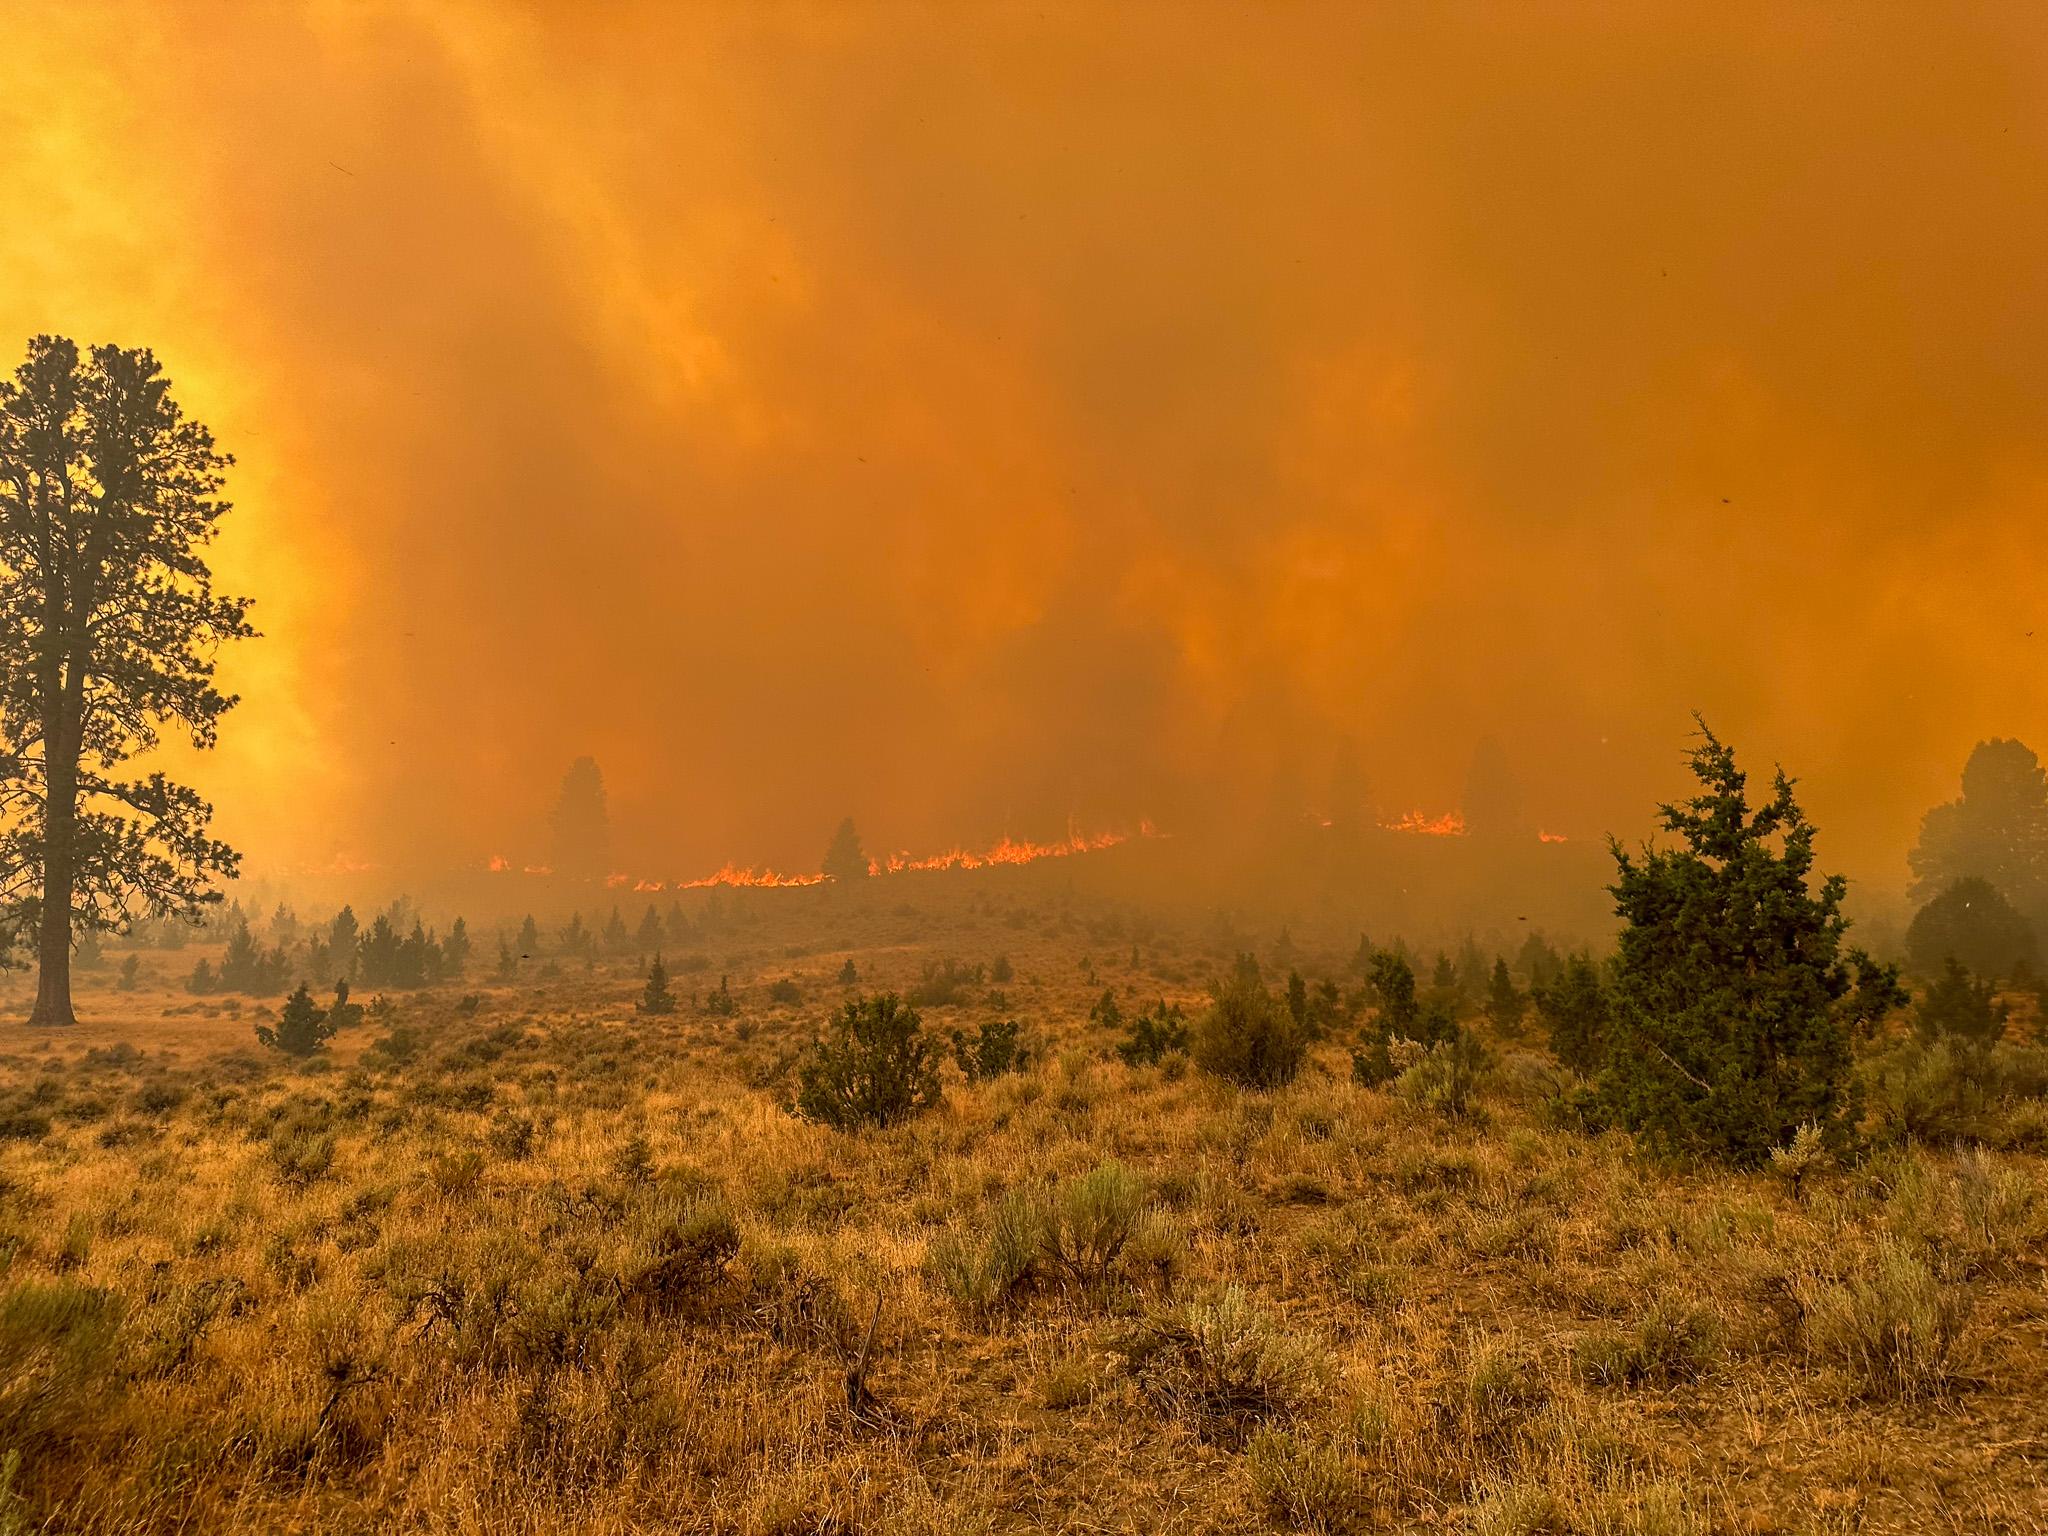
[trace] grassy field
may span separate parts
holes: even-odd
[[[771,893],[676,976],[677,1014],[639,1016],[635,959],[541,963],[390,999],[305,1066],[258,1048],[252,1025],[278,1001],[194,999],[172,984],[203,950],[146,954],[139,988],[86,987],[75,1032],[0,1028],[0,1530],[975,1532],[1466,1530],[1487,1533],[2048,1531],[2048,1182],[2039,1102],[2001,1106],[1996,1134],[1963,1147],[1876,1138],[1856,1159],[1791,1176],[1662,1165],[1552,1113],[1559,1077],[1537,1037],[1497,1040],[1473,1111],[1458,1117],[1352,1081],[1346,1031],[1334,1030],[1291,1086],[1254,1093],[1208,1078],[1181,1057],[1127,1067],[1089,1009],[1110,988],[1128,1012],[1164,997],[1197,1010],[1233,957],[1227,942],[1047,898],[866,905]],[[933,963],[989,966],[1002,955],[1015,972],[921,1009],[938,1031],[1016,1017],[1033,1054],[1023,1071],[971,1084],[948,1061],[941,1105],[892,1129],[846,1135],[790,1114],[797,1052],[848,994],[918,988]],[[1352,985],[1339,949],[1290,962]],[[724,974],[737,1012],[701,1009]]]

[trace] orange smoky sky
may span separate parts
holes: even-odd
[[[15,4],[0,18],[0,332],[12,358],[36,331],[154,346],[186,402],[240,459],[217,567],[266,632],[224,665],[244,701],[195,775],[258,872],[364,863],[409,872],[533,854],[562,770],[586,752],[606,771],[621,866],[687,872],[731,859],[812,869],[832,824],[852,811],[872,845],[926,848],[1152,818],[1182,825],[1293,792],[1312,805],[1347,746],[1388,811],[1455,807],[1477,740],[1499,738],[1536,822],[1580,836],[1644,830],[1698,709],[1760,769],[1777,759],[1801,777],[1832,863],[1895,884],[1916,822],[1981,736],[2016,733],[2047,748],[2048,12],[2037,5],[983,5]]]

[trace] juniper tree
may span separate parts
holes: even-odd
[[[1939,978],[1946,961],[1954,960],[1970,971],[1989,977],[2010,976],[2036,959],[2037,939],[2032,924],[1987,880],[1972,876],[1958,879],[1926,903],[1913,918],[1906,937],[1906,954],[1917,973],[1930,978]]]
[[[1595,1074],[1605,1059],[1609,1026],[1609,1003],[1598,966],[1584,953],[1569,956],[1554,979],[1533,989],[1532,999],[1547,1032],[1551,1050],[1563,1065],[1582,1075]]]
[[[1613,1117],[1658,1143],[1755,1164],[1809,1122],[1836,1136],[1847,1127],[1851,1023],[1857,986],[1886,979],[1857,953],[1843,954],[1845,879],[1815,874],[1815,830],[1795,802],[1792,781],[1778,771],[1769,798],[1752,809],[1734,753],[1700,722],[1699,743],[1688,756],[1700,793],[1659,809],[1662,824],[1683,846],[1630,853],[1613,841],[1618,876],[1610,889],[1624,925],[1613,970],[1611,1035],[1600,1091]]]
[[[1518,1032],[1528,1000],[1516,987],[1505,959],[1496,958],[1490,979],[1485,1007],[1486,1017],[1499,1034],[1511,1036]]]
[[[471,948],[471,942],[465,919],[459,915],[453,919],[449,932],[440,944],[441,966],[444,975],[461,978],[466,967]]]
[[[1966,967],[1954,958],[1946,960],[1943,975],[1933,982],[1914,1010],[1914,1027],[1924,1041],[1947,1035],[1977,1049],[1990,1046],[2003,1035],[2009,1014],[2008,1006],[1996,1000],[1996,985],[1989,980],[1976,982]]]
[[[1960,879],[1976,877],[1987,881],[2034,923],[2048,922],[2048,774],[2032,749],[2017,740],[1995,739],[1978,743],[1964,767],[1959,798],[1930,810],[1922,821],[1919,838],[1908,859],[1914,878],[1911,893],[1919,902],[1932,899]]]
[[[255,1025],[255,1034],[263,1045],[297,1057],[309,1057],[322,1049],[336,1029],[329,1012],[313,1002],[307,984],[301,983],[284,1005],[275,1028],[262,1024]]]
[[[923,1031],[918,1011],[892,993],[848,1001],[798,1065],[797,1114],[847,1131],[864,1125],[887,1126],[939,1102],[937,1044]]]
[[[219,898],[212,882],[236,873],[237,853],[210,835],[211,807],[196,791],[157,772],[129,777],[122,767],[172,729],[202,750],[215,744],[219,720],[236,700],[213,686],[219,645],[251,635],[246,599],[217,595],[203,554],[229,504],[220,495],[230,460],[203,424],[185,417],[150,351],[99,345],[85,355],[68,339],[38,335],[11,380],[0,381],[0,951],[31,932],[40,974],[32,1024],[71,1024],[70,961],[74,933],[127,928],[143,916],[192,920]]]
[[[1229,979],[1213,988],[1211,1005],[1195,1022],[1190,1039],[1192,1059],[1204,1070],[1247,1087],[1273,1088],[1294,1080],[1308,1051],[1307,1031],[1282,1000],[1276,999],[1263,983],[1256,960],[1248,954],[1241,956]]]
[[[639,1012],[651,1015],[665,1015],[675,1013],[676,1001],[669,987],[667,970],[660,955],[657,951],[648,969],[643,996],[637,1006]]]

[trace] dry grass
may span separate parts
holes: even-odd
[[[1233,1089],[1185,1066],[1124,1066],[1087,1013],[1106,985],[1135,1008],[1161,995],[1193,1004],[1230,957],[1182,936],[1133,941],[1118,919],[1053,907],[916,910],[789,900],[714,945],[715,970],[678,975],[679,1014],[637,1017],[632,963],[407,996],[304,1069],[256,1051],[253,1018],[162,989],[87,995],[88,1026],[60,1039],[0,1028],[0,1240],[0,1530],[945,1532],[1455,1529],[1488,1532],[2040,1531],[2046,1528],[2048,1176],[2031,1140],[1997,1151],[1895,1146],[1789,1177],[1670,1168],[1548,1122],[1541,1058],[1504,1050],[1456,1116],[1425,1094],[1354,1086],[1343,1039],[1320,1042],[1300,1079],[1272,1093]],[[834,977],[851,953],[867,987],[913,985],[934,961],[1011,959],[1018,974],[999,989],[1034,1046],[1028,1070],[971,1085],[948,1063],[942,1107],[885,1132],[847,1136],[788,1115],[794,1053],[842,992]],[[1000,1012],[980,984],[927,1021],[967,1029]],[[692,1011],[687,997],[727,973],[741,1006],[735,1019]],[[417,1033],[416,1053],[370,1049],[398,1025]],[[874,1346],[856,1388],[847,1382],[880,1299]]]

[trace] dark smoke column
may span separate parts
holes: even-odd
[[[609,873],[609,833],[605,791],[601,771],[593,758],[586,756],[577,758],[564,777],[552,815],[553,867],[557,874],[576,879],[599,879]]]

